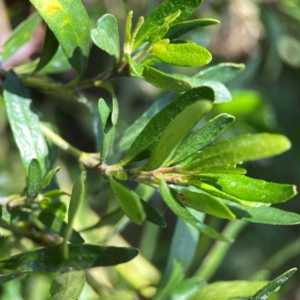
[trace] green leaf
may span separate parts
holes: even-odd
[[[4,61],[5,61],[11,57],[14,53],[16,53],[19,48],[29,41],[37,27],[40,23],[41,21],[41,17],[36,13],[34,13],[30,15],[30,16],[14,29],[10,36],[6,41],[3,46],[4,50],[0,53],[3,60]]]
[[[179,10],[181,11],[180,16],[176,19],[174,23],[178,23],[185,19],[201,4],[202,0],[167,0],[160,5],[150,14],[141,27],[137,35],[135,42],[135,48],[136,48],[149,39],[151,33],[164,23],[164,18]]]
[[[179,166],[178,168],[187,169],[195,169],[239,164],[246,161],[252,160],[256,160],[280,154],[290,148],[290,141],[284,136],[276,134],[262,133],[258,134],[252,134],[240,136],[222,141],[214,144],[206,148],[194,157],[193,161],[183,166]]]
[[[150,205],[145,201],[141,200],[142,206],[144,211],[146,215],[146,220],[160,227],[165,228],[167,225],[165,221],[161,215]]]
[[[225,193],[237,198],[252,202],[259,202],[267,204],[272,204],[284,202],[292,197],[296,194],[296,188],[294,185],[282,184],[273,183],[247,177],[242,175],[230,174],[209,174],[197,175],[197,178],[201,181],[207,184],[211,185]]]
[[[254,294],[260,289],[267,284],[267,281],[244,281],[241,280],[237,281],[228,281],[230,282],[222,281],[213,283],[201,288],[201,289],[190,297],[189,300],[218,300],[222,299],[241,298],[250,298]]]
[[[219,233],[213,229],[204,224],[198,220],[179,202],[175,199],[174,198],[167,184],[167,183],[162,180],[160,180],[160,184],[159,184],[161,196],[168,206],[173,212],[175,214],[181,218],[188,223],[192,225],[198,229],[199,231],[208,236],[212,238],[228,242],[230,242],[230,240],[223,236]]]
[[[270,207],[263,207],[265,206],[257,207],[250,207],[222,199],[220,200],[225,203],[235,215],[237,219],[240,219],[244,221],[263,224],[278,225],[294,225],[300,223],[300,215],[296,214],[296,213],[284,211],[276,208]]]
[[[152,56],[160,60],[165,63],[183,67],[198,67],[207,64],[211,61],[212,57],[208,50],[200,46],[193,43],[171,43],[165,46],[166,51],[153,53]]]
[[[42,188],[42,171],[39,163],[37,159],[32,159],[30,163],[28,168],[27,183],[27,203],[30,204],[34,198],[38,195]]]
[[[272,281],[270,282],[257,292],[251,299],[254,300],[264,300],[266,299],[272,294],[284,283],[298,270],[295,268],[293,268],[286,272],[281,275]]]
[[[62,273],[57,275],[53,281],[50,289],[51,299],[52,300],[74,300],[78,299],[84,287],[85,283],[85,272],[83,271],[71,271],[73,272],[68,272]]]
[[[200,128],[192,133],[189,137],[180,144],[170,162],[170,164],[176,163],[194,154],[201,148],[205,146],[211,142],[217,137],[230,125],[234,122],[235,118],[228,114],[222,114],[209,121]]]
[[[116,18],[110,14],[104,14],[97,22],[97,28],[92,30],[91,33],[92,39],[96,46],[105,51],[109,54],[115,57],[116,60],[119,60],[120,56],[119,34],[118,30],[118,26]]]
[[[0,285],[4,284],[5,283],[20,277],[25,275],[26,274],[30,272],[30,270],[26,270],[21,272],[17,272],[6,274],[0,274]]]
[[[203,99],[195,102],[188,106],[173,119],[168,125],[165,129],[158,143],[149,160],[145,166],[145,170],[150,171],[158,168],[167,166],[179,145],[192,128],[198,123],[207,112],[212,108],[213,102],[210,100]]]
[[[113,266],[118,264],[127,262],[137,256],[138,250],[134,248],[116,247],[89,244],[79,245],[69,244],[69,258],[64,259],[61,253],[61,245],[50,246],[32,251],[26,252],[9,257],[0,259],[0,267],[5,269],[18,270],[22,271],[31,270],[34,272],[44,273],[53,272],[65,272],[103,266]]]
[[[44,177],[43,182],[43,188],[44,188],[50,184],[52,179],[56,174],[57,173],[59,172],[60,168],[61,167],[57,167],[54,169],[52,169],[48,171]]]
[[[34,72],[38,72],[44,68],[52,59],[58,50],[59,44],[55,36],[49,27],[47,26],[44,44],[43,51],[39,61],[34,71]]]
[[[42,206],[46,211],[51,213],[58,217],[59,218],[63,220],[65,217],[67,210],[66,204],[63,202],[58,201],[56,202],[52,202],[48,204]],[[45,192],[44,196],[46,194]],[[52,192],[51,190],[50,192]]]
[[[17,145],[27,174],[27,172],[30,163],[33,158],[36,158],[40,164],[43,176],[46,172],[45,161],[44,161],[48,153],[47,146],[40,128],[38,116],[30,110],[31,100],[28,92],[20,80],[12,70],[6,73],[6,79],[4,85],[4,99],[8,118],[13,134],[15,141]]]
[[[207,284],[206,283],[202,278],[192,278],[194,277],[187,279],[182,282],[178,285],[176,286],[171,295],[171,300],[187,300],[195,293]]]
[[[195,75],[193,76],[200,79],[204,81],[211,81],[223,83],[227,83],[232,80],[236,78],[239,74],[243,72],[245,68],[245,64],[226,63],[223,63],[207,68]]]
[[[139,197],[135,192],[128,189],[113,179],[111,179],[113,178],[109,179],[110,185],[118,201],[120,206],[128,218],[135,223],[140,225],[146,218],[146,215],[144,211]]]
[[[174,92],[181,93],[179,92],[184,92],[191,89],[192,85],[187,81],[168,74],[162,72],[156,69],[146,65],[143,65],[143,71],[142,75],[146,81],[150,83],[156,87]]]
[[[197,20],[192,20],[179,23],[172,26],[170,28],[165,37],[165,38],[172,39],[170,40],[175,39],[189,32],[208,26],[217,24],[221,23],[217,20],[213,19],[195,19]]]
[[[125,28],[124,41],[123,47],[124,57],[127,53],[128,54],[130,55],[132,51],[131,36],[132,20],[133,14],[133,10],[129,11],[127,15]]]
[[[245,170],[246,169],[227,166],[228,167],[219,167],[207,168],[194,171],[191,171],[191,174],[195,176],[199,175],[216,173],[231,174],[245,175],[248,172]]]
[[[48,209],[44,209],[38,216],[38,220],[39,220],[52,231],[56,234],[62,237],[64,237],[64,235],[68,226],[68,224],[60,217],[59,217],[51,212],[52,211]],[[71,243],[76,244],[82,244],[85,242],[84,240],[78,232],[73,229],[72,228],[72,232],[70,235],[68,239]]]
[[[144,159],[150,156],[155,148],[157,144],[165,129],[172,120],[182,111],[187,107],[198,100],[205,99],[213,101],[214,99],[214,93],[210,88],[206,87],[201,87],[199,88],[193,89],[176,98],[173,102],[166,106],[159,112],[154,116],[140,133],[135,140],[128,151],[124,159],[120,163],[120,165],[124,165],[132,161],[136,161]]]
[[[51,190],[44,193],[43,194],[44,197],[47,198],[55,198],[65,195],[69,196],[71,195],[63,191],[55,189],[56,190]]]
[[[182,192],[181,197],[184,204],[198,211],[200,211],[221,218],[230,219],[228,220],[233,220],[236,218],[235,216],[226,205],[216,198],[206,194],[202,193],[197,193],[186,191],[187,192]]]
[[[70,1],[66,0],[30,0],[56,37],[71,65],[75,69],[79,76],[81,76],[86,67],[90,46],[90,23],[88,15],[81,1],[77,0]]]
[[[142,76],[144,68],[144,65],[141,64],[131,59],[130,55],[127,53],[126,52],[124,56],[129,66],[130,72],[131,77],[132,76]]]

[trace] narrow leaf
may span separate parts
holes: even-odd
[[[125,55],[128,54],[130,55],[132,51],[131,39],[131,35],[132,21],[133,12],[132,10],[128,12],[126,20],[125,31],[124,40],[123,51]]]
[[[52,300],[74,300],[78,299],[84,287],[85,283],[85,272],[81,270],[82,271],[75,271],[62,273],[57,275],[53,281],[50,289],[51,299]]]
[[[124,165],[132,161],[136,161],[144,159],[150,156],[155,148],[157,144],[165,129],[172,120],[182,111],[187,107],[198,100],[205,99],[213,101],[214,99],[214,93],[210,88],[206,87],[199,88],[193,89],[185,93],[177,98],[171,103],[165,107],[152,118],[147,125],[141,132],[131,146],[127,153],[125,157],[120,163],[120,165]]]
[[[20,277],[25,275],[26,274],[30,272],[30,270],[26,270],[21,272],[17,272],[6,274],[0,274],[0,285],[4,284],[5,283]]]
[[[139,197],[135,192],[128,189],[113,179],[111,178],[109,181],[112,189],[118,201],[120,206],[129,219],[135,223],[140,225],[146,218],[146,215],[144,211]]]
[[[184,138],[189,132],[202,118],[211,108],[213,104],[212,100],[207,100],[203,99],[195,102],[188,106],[173,119],[168,125],[164,131],[158,143],[149,160],[145,166],[145,170],[150,171],[158,168],[163,167],[168,165],[168,161],[171,159],[179,145]]]
[[[70,63],[79,75],[81,76],[86,67],[90,46],[90,30],[89,25],[90,23],[88,15],[82,3],[82,1],[78,0],[69,1],[65,0],[30,0],[56,37]]]
[[[42,171],[39,163],[37,159],[32,159],[30,163],[28,168],[27,183],[27,203],[30,204],[34,198],[38,195],[42,188]]]
[[[127,53],[126,52],[124,56],[129,66],[130,72],[131,77],[132,76],[142,76],[144,68],[144,65],[137,62],[131,59],[130,55]]]
[[[165,228],[167,225],[165,221],[161,215],[150,205],[145,201],[141,200],[142,206],[146,215],[146,220],[160,227]]]
[[[91,35],[94,43],[97,46],[108,53],[109,54],[115,57],[116,60],[118,60],[120,56],[119,34],[118,30],[118,26],[116,18],[112,15],[110,14],[106,14],[100,18],[97,22],[96,29],[91,30]]]
[[[272,294],[284,283],[298,270],[295,268],[293,268],[286,272],[281,275],[266,285],[254,295],[251,299],[254,300],[264,300],[266,299]]]
[[[52,179],[55,175],[58,171],[59,173],[60,167],[56,167],[55,169],[52,169],[48,171],[44,177],[43,182],[43,188],[44,188],[50,184]]]
[[[50,246],[32,251],[26,252],[9,257],[0,259],[0,267],[5,269],[18,270],[22,271],[31,270],[34,272],[44,273],[53,272],[65,272],[103,266],[113,266],[118,264],[127,262],[137,256],[138,250],[134,248],[116,247],[89,244],[79,245],[69,244],[69,257],[65,260],[61,253],[61,245]]]
[[[38,116],[30,110],[31,100],[28,92],[20,80],[13,71],[9,71],[6,75],[6,79],[4,85],[4,99],[8,118],[13,134],[14,138],[19,150],[24,166],[27,172],[30,163],[33,158],[36,158],[40,164],[43,176],[46,172],[45,161],[48,151],[46,143],[40,129],[39,120]]]
[[[185,140],[181,144],[177,149],[173,158],[171,159],[170,164],[176,163],[186,158],[195,153],[201,148],[205,146],[211,142],[217,137],[230,125],[234,122],[235,118],[228,114],[221,114],[208,122],[200,128],[194,132]]]
[[[207,284],[206,283],[202,278],[192,278],[194,277],[187,279],[182,282],[178,285],[176,286],[171,295],[171,300],[187,300],[195,293]]]
[[[160,192],[163,199],[171,210],[178,216],[188,223],[194,226],[201,232],[212,238],[228,242],[231,240],[229,240],[213,229],[204,224],[198,220],[180,203],[175,199],[174,198],[167,184],[167,183],[162,180],[160,180]]]
[[[57,198],[64,195],[70,196],[71,195],[61,190],[54,189],[56,190],[51,190],[44,193],[43,194],[44,197],[47,198]]]

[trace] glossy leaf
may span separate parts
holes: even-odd
[[[0,259],[0,267],[6,269],[25,271],[30,269],[34,272],[44,273],[53,272],[65,272],[103,266],[113,266],[118,264],[127,262],[137,256],[138,250],[134,248],[116,247],[89,244],[79,245],[69,244],[69,254],[68,258],[64,259],[61,253],[61,245],[50,246],[32,251],[26,252],[9,257]]]
[[[143,43],[143,42],[148,40],[151,33],[152,32],[164,23],[164,18],[179,10],[181,11],[181,13],[174,23],[178,23],[186,18],[201,4],[202,0],[167,0],[160,5],[150,14],[141,27],[137,35],[135,42],[135,49]]]
[[[118,201],[120,206],[129,219],[135,223],[140,225],[146,218],[146,214],[145,213],[139,197],[135,192],[128,189],[113,179],[111,178],[109,181],[112,189]]]
[[[228,114],[222,114],[209,121],[197,130],[195,131],[179,145],[173,157],[170,162],[170,164],[176,163],[186,158],[195,153],[201,148],[205,146],[211,142],[223,132],[228,126],[232,124],[235,119],[234,117]]]
[[[199,278],[192,278],[194,277],[187,279],[182,282],[178,285],[176,286],[171,295],[171,300],[186,300],[199,290],[206,285],[206,283],[203,279]]]
[[[144,68],[144,65],[137,62],[131,59],[130,55],[127,53],[126,52],[124,56],[129,66],[131,76],[142,76]]]
[[[81,270],[82,271],[75,271],[62,273],[57,275],[54,279],[50,288],[51,300],[74,300],[78,299],[84,287],[86,281],[85,278],[85,272]]]
[[[196,193],[187,191],[182,193],[182,202],[186,205],[198,211],[199,211],[222,218],[233,220],[235,219],[235,216],[226,205],[216,198],[206,194],[202,193]]]
[[[169,43],[171,44],[166,45],[166,51],[153,53],[153,56],[158,59],[165,63],[183,67],[198,67],[207,64],[211,61],[212,57],[208,50],[200,46],[193,43],[173,43],[175,44]]]
[[[30,204],[34,198],[38,195],[42,188],[42,171],[39,163],[37,159],[32,159],[30,163],[28,168],[27,183],[27,203]]]
[[[42,54],[38,63],[34,71],[35,72],[37,72],[43,69],[52,59],[58,50],[59,44],[55,36],[49,27],[47,25],[46,33],[43,50]]]
[[[29,41],[37,27],[40,23],[41,22],[41,18],[37,13],[33,13],[25,20],[18,26],[14,29],[10,36],[6,41],[3,46],[4,49],[0,54],[3,60],[4,61],[5,61],[11,57],[14,53],[16,53],[19,48]]]
[[[77,0],[70,1],[64,0],[30,0],[49,27],[54,34],[70,63],[77,73],[81,76],[86,67],[90,46],[90,30],[89,26],[90,22],[86,11],[81,1]]]
[[[144,159],[150,156],[155,148],[157,144],[165,129],[172,120],[182,111],[187,107],[198,100],[205,99],[213,101],[214,99],[214,93],[210,88],[206,87],[199,88],[193,89],[176,98],[173,102],[166,106],[159,112],[154,116],[140,133],[135,140],[128,151],[124,159],[119,164],[124,165],[131,161],[135,161]]]
[[[160,227],[165,228],[167,225],[165,221],[161,215],[150,205],[145,201],[141,200],[142,206],[144,211],[146,215],[146,220]]]
[[[213,19],[197,19],[195,20],[185,21],[171,26],[165,37],[165,38],[172,39],[170,40],[175,39],[189,32],[208,26],[217,24],[221,23],[217,20]]]
[[[191,171],[191,175],[192,174],[195,176],[199,175],[216,173],[231,174],[245,175],[247,172],[245,169],[241,168],[232,167],[228,166],[229,167],[219,167],[207,168],[194,171]]]
[[[31,100],[30,95],[20,80],[13,71],[9,71],[6,75],[6,79],[4,85],[4,99],[8,118],[13,134],[14,138],[19,150],[26,172],[32,159],[36,158],[40,164],[43,176],[46,172],[45,161],[44,161],[48,153],[47,146],[40,128],[38,116],[30,110]]]
[[[300,223],[300,215],[296,214],[296,213],[284,211],[277,208],[260,206],[262,207],[250,207],[222,199],[221,201],[225,203],[235,215],[237,219],[240,219],[244,221],[263,224],[278,225],[294,225]]]
[[[232,80],[236,78],[239,74],[243,72],[245,68],[245,64],[226,63],[223,63],[207,68],[195,75],[193,76],[195,77],[205,81],[211,81],[223,83],[227,83]]]
[[[195,169],[213,167],[238,164],[250,160],[256,160],[280,154],[290,148],[290,141],[284,136],[276,134],[260,133],[261,134],[244,135],[222,141],[214,144],[206,148],[194,157],[193,161],[182,167],[185,169]]]
[[[183,79],[177,78],[176,76],[172,76],[166,73],[164,73],[156,69],[146,65],[144,65],[142,75],[146,81],[150,83],[156,87],[174,92],[181,93],[179,92],[184,92],[191,89],[192,85],[187,81]]]
[[[292,197],[296,194],[296,187],[292,185],[284,184],[280,184],[268,182],[261,180],[255,179],[241,175],[231,174],[209,174],[197,175],[197,178],[201,181],[207,184],[211,185],[225,193],[237,198],[252,202],[259,202],[268,204],[272,204],[284,202]]]
[[[97,22],[97,27],[91,31],[91,34],[94,44],[111,55],[115,57],[116,60],[118,60],[120,56],[119,34],[118,30],[118,26],[116,18],[113,15],[109,14],[104,14]]]
[[[298,270],[295,268],[293,268],[286,272],[281,275],[266,285],[254,295],[251,299],[254,300],[264,300],[266,299],[272,294],[284,283]]]
[[[60,169],[60,167],[56,167],[55,169],[52,169],[48,171],[44,177],[43,182],[43,188],[44,188],[50,184],[52,179]]]
[[[44,209],[38,216],[38,219],[46,226],[52,231],[56,234],[62,237],[64,237],[64,235],[68,225],[66,222],[64,222],[63,218],[57,216],[48,209]],[[72,232],[68,239],[71,243],[76,244],[82,244],[85,242],[84,240],[78,232],[73,229],[72,228]]]
[[[173,212],[175,214],[181,218],[188,223],[195,227],[201,232],[206,235],[212,238],[220,240],[229,242],[231,240],[229,240],[213,229],[204,224],[198,220],[189,212],[187,208],[186,208],[174,198],[167,184],[167,183],[162,180],[160,180],[160,185],[159,183],[160,191],[161,195],[163,199],[168,206]]]
[[[171,160],[176,150],[181,142],[189,132],[202,118],[211,108],[214,103],[210,100],[203,99],[195,102],[188,106],[173,119],[168,125],[165,129],[158,143],[149,160],[145,166],[145,170],[150,171],[158,168],[163,167],[168,165],[168,161]]]
[[[26,274],[30,272],[30,270],[25,271],[27,270],[21,272],[17,272],[6,274],[0,274],[0,285],[1,285],[5,283],[20,277],[25,275]]]

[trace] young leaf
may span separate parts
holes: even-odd
[[[294,225],[300,223],[300,215],[294,213],[281,210],[276,208],[260,206],[261,207],[250,207],[222,199],[220,201],[224,202],[230,209],[235,215],[237,219],[240,219],[244,221],[263,224],[278,225]]]
[[[30,163],[28,168],[27,183],[27,204],[30,204],[34,198],[38,195],[42,188],[42,171],[39,163],[37,159],[32,159]]]
[[[33,13],[25,20],[18,26],[16,27],[4,44],[3,47],[4,50],[0,54],[3,60],[4,61],[5,61],[11,57],[14,53],[16,53],[19,48],[29,41],[33,33],[41,21],[41,17],[37,13]]]
[[[204,99],[214,101],[214,93],[210,88],[206,87],[201,87],[199,88],[193,89],[185,93],[177,98],[171,103],[165,107],[152,118],[146,126],[140,133],[135,140],[128,151],[124,159],[120,163],[120,165],[124,165],[132,161],[136,161],[144,159],[150,156],[157,144],[165,129],[172,120],[182,111],[187,107],[193,103],[199,100]]]
[[[129,66],[130,72],[131,77],[132,76],[142,76],[144,68],[144,65],[137,62],[131,59],[130,55],[127,53],[126,52],[124,56]]]
[[[168,206],[173,212],[175,214],[181,218],[188,223],[192,225],[198,229],[199,231],[208,236],[212,238],[228,242],[230,242],[230,240],[223,236],[219,233],[213,229],[204,224],[198,220],[180,203],[176,200],[174,198],[167,184],[167,183],[162,180],[160,180],[160,182],[159,186],[161,195],[163,199]]]
[[[221,23],[217,20],[213,19],[197,19],[195,20],[185,21],[180,23],[174,24],[176,25],[171,26],[165,37],[166,38],[171,39],[169,40],[175,39],[189,32],[208,26],[217,24]]]
[[[216,198],[206,194],[202,193],[197,193],[186,191],[187,192],[182,192],[183,199],[183,203],[192,208],[198,211],[199,211],[222,218],[233,220],[236,218],[235,216],[226,205]]]
[[[109,179],[110,185],[118,201],[120,206],[129,219],[135,223],[140,225],[146,218],[146,215],[144,211],[139,197],[135,192],[128,189],[113,179],[111,179],[113,178]]]
[[[53,281],[51,287],[50,292],[51,296],[51,300],[69,300],[78,299],[84,287],[85,283],[85,272],[81,270],[82,271],[75,271],[62,273],[57,275]]]
[[[68,258],[64,259],[61,253],[61,245],[50,246],[32,251],[26,252],[9,257],[0,259],[0,267],[6,269],[23,271],[30,270],[41,273],[56,272],[65,272],[103,266],[113,266],[118,264],[127,262],[137,256],[138,250],[134,248],[116,247],[89,244],[79,245],[69,244],[69,254]]]
[[[97,28],[92,30],[91,33],[92,39],[96,46],[105,51],[109,54],[115,57],[116,60],[119,60],[120,54],[119,36],[117,20],[116,19],[113,15],[109,14],[104,14],[97,22]]]
[[[167,225],[165,221],[161,215],[150,205],[145,201],[141,200],[142,206],[146,215],[146,220],[160,227],[165,228]]]
[[[47,26],[46,34],[44,44],[43,51],[39,61],[34,71],[34,72],[38,72],[44,68],[52,59],[56,53],[58,48],[59,44],[55,36],[49,27]]]
[[[53,177],[54,177],[57,172],[59,172],[60,168],[61,167],[57,167],[54,169],[52,169],[48,171],[44,177],[43,182],[43,186],[42,186],[43,188],[47,187],[50,183]]]
[[[197,175],[197,178],[201,181],[207,184],[211,185],[225,193],[237,198],[252,202],[259,202],[268,204],[272,204],[284,202],[292,197],[296,194],[296,187],[292,185],[284,184],[280,184],[268,182],[261,180],[250,178],[242,175],[230,174],[209,174]]]
[[[63,191],[55,189],[56,190],[51,190],[44,193],[43,194],[44,197],[47,198],[57,198],[64,195],[70,196],[71,195]]]
[[[68,0],[30,0],[49,27],[54,34],[70,63],[80,77],[85,69],[90,47],[90,30],[89,25],[90,23],[89,18],[84,6],[80,0],[66,1]]]
[[[158,143],[149,160],[145,166],[145,170],[149,171],[162,167],[167,166],[169,161],[172,157],[181,142],[188,133],[202,118],[211,108],[213,103],[211,100],[200,100],[193,103],[187,107],[174,118],[168,125],[165,129]]]
[[[13,134],[15,141],[17,145],[27,174],[28,167],[33,158],[37,159],[41,167],[43,176],[46,172],[45,161],[44,161],[48,153],[47,146],[40,128],[38,116],[32,112],[30,108],[31,102],[30,96],[20,80],[12,70],[6,73],[6,79],[4,85],[4,99],[8,118]]]
[[[293,268],[286,272],[281,275],[272,281],[270,282],[258,291],[251,299],[252,300],[264,300],[266,299],[272,294],[284,283],[298,270],[295,268]]]
[[[198,67],[207,64],[211,61],[212,57],[208,50],[200,46],[193,43],[171,43],[166,46],[166,51],[153,53],[153,56],[158,59],[165,63],[183,67]]]
[[[132,21],[133,11],[131,11],[133,10],[129,11],[127,15],[125,29],[124,42],[123,49],[124,55],[128,54],[130,55],[132,51],[131,36]]]
[[[164,18],[179,10],[181,11],[181,13],[174,23],[178,23],[186,18],[201,4],[202,0],[167,0],[160,5],[150,14],[141,27],[138,33],[135,41],[134,48],[136,48],[149,39],[150,34],[156,29],[164,23]]]
[[[0,285],[4,284],[5,283],[20,277],[25,275],[26,274],[30,272],[30,270],[24,270],[26,271],[17,272],[6,274],[0,274]]]
[[[232,165],[251,160],[256,160],[280,154],[290,148],[290,141],[284,136],[276,134],[261,133],[259,134],[252,134],[240,136],[222,141],[214,144],[206,148],[194,157],[193,161],[183,166],[179,166],[179,168],[186,169],[194,169]]]
[[[216,117],[208,122],[200,128],[192,133],[189,137],[180,144],[170,162],[170,164],[176,163],[192,155],[198,151],[198,150],[214,140],[217,137],[230,125],[234,122],[235,118],[228,114],[221,114]]]

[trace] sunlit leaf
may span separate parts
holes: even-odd
[[[190,278],[185,280],[175,287],[171,294],[171,300],[186,300],[196,292],[206,285],[206,282],[201,278]]]
[[[58,171],[59,173],[60,167],[56,167],[55,169],[52,169],[48,171],[44,177],[43,182],[43,188],[44,188],[49,185],[52,179],[55,175]]]

